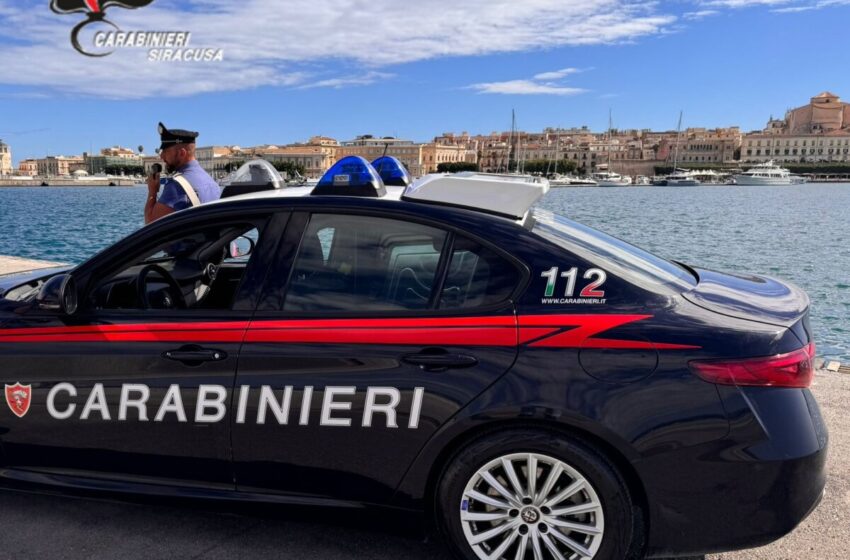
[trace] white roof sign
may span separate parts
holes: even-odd
[[[517,219],[523,218],[531,206],[541,198],[549,189],[549,183],[547,179],[528,175],[492,174],[473,172],[464,172],[453,174],[437,174],[425,175],[406,188],[402,198],[408,200],[446,204],[499,214]]]

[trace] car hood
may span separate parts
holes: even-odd
[[[791,327],[807,314],[809,306],[809,298],[803,290],[792,284],[765,276],[724,273],[705,269],[695,269],[699,277],[699,282],[696,288],[682,295],[689,301],[704,308],[729,316],[785,327]]]
[[[0,298],[9,289],[19,286],[25,283],[48,277],[71,270],[73,266],[67,265],[62,266],[51,267],[0,275]]]

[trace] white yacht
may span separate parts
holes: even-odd
[[[629,186],[633,183],[631,177],[622,175],[608,171],[593,173],[592,176],[593,181],[594,179],[599,187],[614,187]]]
[[[557,175],[548,180],[552,188],[560,187],[575,186],[595,186],[598,184],[593,179],[581,178],[571,175]]]
[[[789,170],[778,166],[772,159],[768,162],[756,165],[745,172],[733,175],[737,185],[788,185],[796,183]]]
[[[587,177],[576,177],[574,176],[570,178],[572,186],[598,186],[597,182],[591,178]]]
[[[689,172],[682,170],[676,170],[665,178],[664,186],[700,186],[700,181]]]
[[[568,175],[555,175],[549,179],[549,183],[551,188],[571,186],[572,184],[571,177]]]

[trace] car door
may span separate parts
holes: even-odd
[[[294,213],[258,310],[250,326],[240,358],[234,398],[233,434],[236,483],[240,491],[281,493],[319,499],[337,499],[377,503],[387,500],[428,438],[466,404],[508,370],[516,357],[516,323],[511,297],[523,279],[523,269],[496,250],[438,225],[405,221],[382,215],[313,212]]]
[[[254,292],[262,283],[287,217],[267,213],[228,219],[176,220],[173,227],[153,226],[155,235],[145,242],[135,236],[105,253],[107,260],[88,266],[91,289],[81,297],[81,310],[72,316],[32,308],[0,333],[0,377],[6,386],[26,397],[26,410],[14,409],[8,395],[0,432],[9,476],[72,475],[130,481],[233,488],[230,442],[229,402],[241,342],[257,300]],[[157,268],[163,269],[179,283],[187,308],[175,308],[173,300],[179,298]],[[245,257],[224,254],[231,240],[253,250]],[[141,290],[148,305],[140,305]]]

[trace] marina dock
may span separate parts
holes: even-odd
[[[87,178],[84,180],[68,178],[43,178],[38,177],[31,179],[0,179],[0,188],[5,187],[65,187],[69,186],[74,187],[120,187],[133,186],[140,183],[138,180],[127,178],[118,177],[110,178]]]

